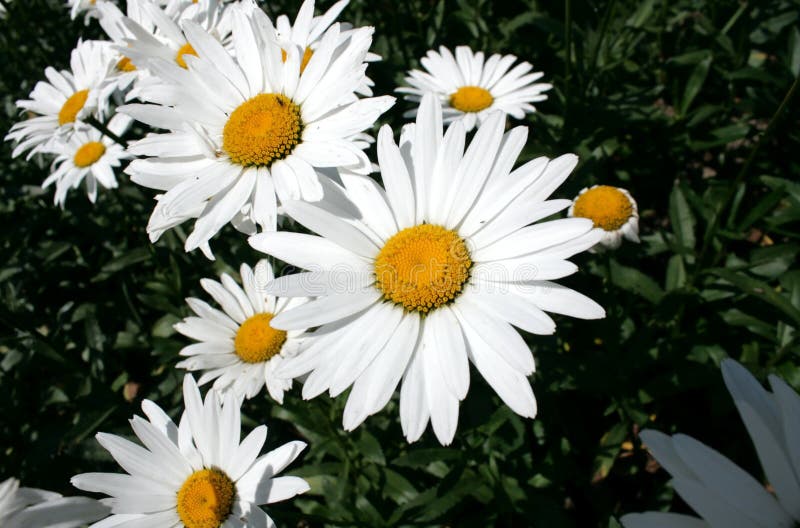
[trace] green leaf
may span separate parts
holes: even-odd
[[[686,84],[686,86],[680,106],[680,114],[685,115],[695,98],[701,90],[707,78],[712,61],[712,57],[709,52],[707,56],[698,62],[692,72]]]
[[[610,264],[611,272],[611,282],[618,287],[641,296],[649,301],[653,303],[658,303],[664,295],[664,292],[658,284],[650,277],[644,273],[634,268],[622,266],[612,259]]]
[[[744,274],[725,269],[713,269],[709,272],[732,284],[746,294],[759,299],[775,307],[797,324],[800,324],[800,309],[794,307],[788,299],[774,290],[770,285],[765,282],[755,279]]]
[[[670,219],[678,244],[681,249],[690,250],[694,249],[696,244],[695,233],[695,219],[680,185],[675,185],[672,190],[669,200],[669,213]]]

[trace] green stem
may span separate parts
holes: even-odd
[[[572,48],[571,0],[565,0],[565,59],[564,82],[564,96],[565,100],[564,105],[563,125],[563,130],[566,131],[567,120],[569,111],[570,95],[571,72]]]
[[[702,248],[698,256],[698,268],[707,252],[716,232],[722,214],[736,194],[737,187],[746,180],[750,169],[762,146],[771,137],[785,110],[798,91],[798,87],[800,84],[800,75],[794,81],[781,103],[773,115],[766,129],[760,137],[756,141],[746,160],[729,189],[724,199],[716,209],[713,215],[705,234]],[[719,257],[719,252],[715,255],[712,265]]]
[[[94,116],[90,115],[84,121],[89,124],[106,136],[108,137],[123,147],[127,146],[125,142],[117,135],[112,132]]]
[[[615,6],[616,0],[611,0],[607,5],[601,24],[600,32],[596,43],[593,50],[591,61],[589,64],[589,73],[585,93],[588,93],[594,82],[594,74],[597,68],[597,63],[602,45],[605,39],[608,28],[610,23],[610,19]]]

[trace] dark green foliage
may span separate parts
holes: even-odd
[[[645,427],[694,435],[760,476],[756,457],[722,383],[717,363],[726,356],[737,358],[760,377],[773,372],[800,388],[797,328],[800,324],[800,233],[800,139],[797,98],[788,97],[800,69],[800,1],[625,0],[560,2],[465,0],[352,0],[343,19],[376,26],[374,50],[385,59],[369,68],[378,94],[391,92],[430,46],[466,44],[490,52],[512,53],[542,69],[555,87],[527,123],[533,128],[523,158],[576,152],[582,163],[557,195],[570,198],[587,184],[602,183],[627,187],[639,203],[643,241],[610,254],[577,256],[582,272],[564,282],[597,299],[609,312],[606,320],[589,322],[560,318],[556,337],[527,337],[539,367],[533,381],[540,411],[537,420],[522,420],[505,407],[474,371],[453,446],[441,449],[430,431],[415,445],[402,440],[396,400],[350,435],[340,427],[344,397],[303,402],[295,390],[281,408],[262,395],[244,405],[246,428],[265,422],[270,426],[269,447],[297,437],[307,439],[311,449],[289,472],[308,478],[313,491],[298,500],[269,509],[282,526],[616,527],[621,513],[663,508],[687,511],[642,449],[635,432]],[[67,479],[77,472],[116,469],[92,437],[99,430],[129,435],[128,419],[146,396],[177,413],[181,373],[172,368],[185,341],[170,326],[187,312],[183,297],[201,294],[198,280],[258,259],[241,235],[228,228],[212,243],[218,261],[183,252],[181,229],[151,246],[144,231],[153,196],[123,178],[118,192],[102,192],[95,207],[78,191],[69,196],[66,212],[52,206],[52,193],[38,189],[48,167],[10,158],[11,146],[3,143],[0,158],[0,415],[0,476],[19,476],[24,482],[72,494]],[[79,35],[97,37],[99,28],[71,22],[57,0],[9,1],[9,16],[0,22],[0,132],[4,134],[17,117],[12,101],[27,95],[47,64],[63,68]],[[398,130],[408,105],[400,100],[386,118]],[[295,12],[297,2],[270,1],[268,13]]]

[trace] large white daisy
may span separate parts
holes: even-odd
[[[485,61],[483,52],[474,52],[467,46],[457,46],[454,56],[449,49],[441,46],[438,53],[432,49],[420,61],[426,71],[410,70],[405,81],[411,86],[397,88],[398,92],[407,94],[406,100],[418,103],[424,94],[430,92],[435,93],[443,105],[444,122],[448,123],[457,120],[462,120],[467,131],[471,130],[476,124],[485,121],[492,111],[500,111],[517,119],[523,119],[525,114],[537,111],[532,103],[547,100],[545,93],[553,85],[535,82],[545,74],[541,72],[530,73],[533,67],[527,62],[521,62],[512,68],[517,56],[493,54]],[[405,113],[410,117],[416,116],[416,109]]]
[[[304,201],[285,203],[287,214],[319,236],[285,232],[260,234],[249,238],[252,246],[309,272],[277,278],[267,289],[270,293],[290,296],[314,291],[315,300],[276,316],[270,324],[284,330],[317,327],[317,339],[277,372],[294,377],[310,372],[302,391],[307,399],[328,390],[333,397],[352,386],[342,421],[349,431],[386,405],[401,377],[400,412],[403,431],[410,442],[419,438],[430,420],[439,442],[449,444],[456,430],[459,402],[468,394],[470,361],[509,407],[522,416],[535,417],[537,407],[528,378],[536,366],[529,348],[512,325],[536,334],[553,334],[556,325],[545,311],[591,319],[605,316],[602,308],[584,295],[549,281],[575,273],[577,267],[565,259],[594,245],[599,237],[587,219],[561,219],[530,225],[568,207],[570,200],[546,200],[576,165],[576,156],[568,155],[552,160],[541,157],[511,171],[526,140],[528,128],[520,127],[504,134],[504,114],[497,112],[487,120],[464,152],[466,131],[461,121],[451,125],[443,137],[441,108],[433,95],[424,96],[415,126],[406,127],[398,148],[387,125],[378,136],[378,156],[385,190],[366,177],[342,174],[343,182],[362,215],[361,221],[348,222]]]
[[[240,270],[244,291],[228,274],[222,274],[220,282],[209,279],[200,280],[202,287],[222,307],[221,311],[196,298],[187,298],[187,302],[196,315],[174,325],[177,331],[200,342],[184,347],[179,354],[188,357],[176,365],[191,371],[205,371],[198,381],[200,385],[215,379],[214,388],[222,392],[231,389],[240,397],[252,398],[265,386],[273,399],[282,404],[283,392],[291,388],[292,379],[275,376],[275,370],[286,358],[293,356],[302,342],[303,331],[294,330],[288,332],[270,327],[271,319],[285,310],[303,303],[305,298],[276,298],[265,294],[265,285],[274,279],[273,271],[268,261],[262,259],[254,269],[243,263]]]
[[[66,498],[57,493],[33,488],[20,487],[18,479],[10,478],[0,483],[0,525],[4,528],[75,528],[108,516],[109,508],[95,500],[83,497],[72,497]]]
[[[29,157],[47,147],[57,137],[70,133],[80,126],[86,126],[82,121],[88,116],[93,115],[102,121],[107,114],[109,107],[109,99],[116,86],[108,84],[108,74],[116,63],[116,55],[109,42],[95,41],[80,41],[71,54],[70,70],[58,71],[49,66],[44,72],[49,82],[41,81],[37,83],[28,100],[20,100],[15,103],[20,108],[37,116],[14,124],[4,139],[18,142],[11,155],[15,157],[26,151],[30,151]]]
[[[135,415],[130,423],[142,446],[115,435],[99,433],[96,438],[128,474],[88,473],[74,476],[71,483],[79,489],[110,495],[104,502],[111,507],[113,515],[106,520],[94,524],[91,528],[107,528],[112,526],[190,528],[208,528],[275,527],[273,521],[259,506],[288,499],[310,488],[302,478],[288,476],[276,477],[305,448],[305,443],[298,441],[288,443],[259,457],[268,429],[263,425],[255,428],[244,440],[240,439],[241,420],[239,403],[232,392],[227,394],[221,404],[217,391],[209,390],[204,402],[192,377],[188,374],[184,380],[183,392],[186,409],[178,426],[156,405],[146,399],[141,406],[148,420]]]
[[[83,182],[89,199],[93,204],[97,198],[98,184],[106,189],[117,188],[115,170],[121,166],[122,161],[130,158],[124,147],[94,128],[88,128],[76,131],[66,140],[57,140],[44,151],[57,155],[52,165],[52,173],[44,180],[43,189],[55,183],[56,189],[54,201],[63,208],[68,190],[79,187]],[[132,121],[128,116],[117,114],[108,122],[108,130],[118,137],[126,132]]]
[[[363,80],[366,67],[363,61],[372,39],[372,28],[358,28],[344,46],[340,46],[338,23],[329,27],[304,71],[300,68],[303,52],[297,46],[289,49],[285,63],[270,20],[258,9],[232,5],[234,59],[217,40],[192,22],[183,22],[184,33],[199,56],[185,55],[188,69],[166,68],[164,60],[150,60],[150,69],[163,78],[164,105],[128,105],[121,110],[151,126],[171,130],[164,134],[150,134],[130,147],[130,152],[151,158],[135,160],[127,169],[135,183],[162,191],[147,228],[154,242],[165,231],[190,219],[198,219],[185,245],[187,251],[200,247],[209,255],[208,242],[228,221],[246,233],[254,233],[257,225],[268,232],[276,229],[277,197],[282,201],[295,199],[322,200],[328,181],[314,169],[345,166],[367,173],[372,166],[362,149],[367,146],[362,134],[395,100],[389,96],[352,101],[352,93]]]
[[[673,488],[703,519],[671,513],[652,512],[626,515],[621,519],[625,528],[761,528],[765,527],[792,528],[800,524],[800,396],[783,381],[775,376],[768,377],[773,392],[768,392],[743,366],[731,359],[722,361],[723,378],[754,444],[767,480],[774,494],[761,483],[720,453],[692,438],[681,434],[670,436],[651,430],[643,431],[640,436],[643,442],[663,468],[671,474]]]

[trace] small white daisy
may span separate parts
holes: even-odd
[[[94,128],[85,128],[74,132],[67,140],[58,140],[43,151],[57,155],[51,167],[52,171],[42,185],[44,189],[54,183],[56,187],[54,203],[63,207],[65,203],[67,192],[78,187],[84,182],[89,200],[94,203],[97,196],[98,184],[107,189],[117,188],[115,169],[120,167],[122,161],[130,158],[124,147]],[[117,114],[108,122],[108,128],[111,133],[120,136],[128,129],[132,121],[128,116]]]
[[[57,493],[39,489],[19,487],[19,481],[14,478],[10,478],[0,483],[0,525],[4,528],[75,528],[108,516],[109,508],[95,500],[83,497],[72,497],[66,498]]]
[[[299,441],[290,442],[264,455],[258,456],[266,440],[267,428],[263,425],[255,428],[244,440],[240,439],[241,420],[240,405],[232,391],[220,402],[217,391],[209,390],[204,402],[191,374],[184,378],[183,393],[186,409],[178,426],[157,405],[147,399],[143,402],[142,409],[149,420],[136,416],[129,422],[143,447],[116,435],[99,433],[96,438],[128,474],[88,473],[72,477],[73,485],[85,491],[101,493],[111,496],[103,500],[112,510],[112,517],[95,524],[91,528],[106,528],[112,526],[211,528],[275,527],[274,522],[259,506],[285,500],[309,490],[308,484],[298,477],[276,476],[298,456],[306,444]]]
[[[17,101],[16,106],[37,116],[14,124],[4,139],[18,142],[12,154],[15,157],[24,152],[30,150],[29,157],[44,148],[57,137],[71,132],[80,125],[84,125],[81,121],[91,114],[102,120],[107,115],[109,107],[109,99],[115,88],[109,85],[107,78],[117,59],[110,43],[99,41],[79,41],[71,56],[71,69],[58,71],[49,66],[44,72],[49,82],[41,81],[37,83],[30,95],[31,99]]]
[[[265,385],[271,397],[279,403],[283,403],[283,392],[291,388],[292,380],[275,376],[275,371],[285,358],[295,354],[301,342],[302,331],[285,331],[272,328],[269,323],[272,318],[285,310],[303,303],[304,299],[275,298],[264,293],[266,284],[275,279],[269,261],[261,260],[254,269],[243,263],[240,270],[244,291],[228,274],[223,274],[220,282],[204,278],[200,285],[223,307],[221,311],[196,298],[187,298],[187,303],[197,316],[186,318],[174,326],[177,331],[200,342],[184,347],[179,354],[189,357],[176,365],[191,371],[205,371],[199,380],[200,385],[215,379],[214,388],[222,392],[231,389],[240,397],[253,398]]]
[[[154,25],[154,30],[142,26],[132,19],[126,17],[121,21],[133,38],[126,38],[127,44],[120,51],[124,52],[135,66],[147,68],[151,59],[162,59],[165,64],[185,69],[187,65],[185,57],[198,55],[181,28],[183,21],[191,21],[219,42],[226,44],[230,37],[231,28],[225,17],[226,5],[217,0],[200,0],[196,3],[190,2],[177,6],[178,11],[171,13],[150,1],[141,1],[140,8]]]
[[[129,19],[147,32],[155,32],[155,25],[143,7],[148,0],[128,0],[126,4],[126,13],[122,12],[117,5],[109,1],[103,2],[97,6],[99,17],[99,24],[109,38],[115,45],[116,63],[109,75],[110,79],[117,84],[117,88],[121,91],[127,90],[131,84],[143,76],[147,75],[146,70],[137,68],[128,56],[123,53],[120,49],[126,48],[128,40],[134,38],[132,32],[127,29],[125,20]]]
[[[278,16],[275,23],[276,35],[283,48],[294,45],[304,50],[301,65],[302,72],[319,44],[322,36],[325,32],[336,20],[343,10],[348,4],[350,0],[341,0],[336,3],[322,15],[314,16],[315,0],[305,0],[300,8],[293,25],[285,14]],[[364,82],[356,91],[359,95],[372,96],[371,88],[375,84],[366,76]],[[343,45],[352,35],[349,24],[341,23],[340,41]],[[380,56],[369,52],[365,58],[366,63],[380,60]],[[284,51],[283,56],[285,61],[286,55]]]
[[[533,418],[538,410],[528,377],[536,368],[530,349],[512,325],[535,334],[554,334],[556,324],[545,311],[589,319],[604,317],[604,309],[582,294],[550,281],[575,273],[578,267],[565,259],[594,245],[600,237],[586,219],[561,219],[530,225],[568,207],[570,200],[546,200],[578,163],[574,154],[555,159],[539,158],[511,171],[527,137],[527,127],[518,127],[504,134],[505,116],[497,111],[481,126],[465,152],[466,130],[459,120],[443,135],[441,106],[431,93],[423,98],[415,126],[406,126],[398,148],[387,125],[379,131],[377,150],[385,190],[365,176],[341,174],[349,197],[362,213],[361,221],[347,221],[305,201],[284,203],[288,215],[319,236],[285,232],[259,234],[249,238],[252,247],[310,272],[279,277],[266,288],[270,294],[312,295],[318,298],[275,317],[270,324],[285,330],[319,327],[320,338],[308,343],[295,358],[286,361],[277,374],[296,377],[310,372],[302,391],[306,399],[328,391],[335,397],[353,385],[343,414],[344,429],[351,430],[385,406],[401,379],[400,414],[403,431],[409,441],[418,440],[430,421],[440,443],[449,445],[456,431],[460,401],[468,394],[470,361],[509,407],[522,416]]]
[[[127,105],[120,110],[147,124],[171,131],[163,134],[151,134],[129,147],[130,152],[151,158],[132,161],[127,170],[135,183],[162,191],[147,228],[153,242],[165,231],[191,219],[198,219],[185,245],[187,252],[199,247],[210,257],[209,240],[229,221],[242,232],[254,233],[257,229],[276,230],[277,199],[319,201],[325,194],[330,182],[315,169],[342,166],[367,173],[373,167],[362,149],[368,145],[362,134],[395,100],[391,97],[368,98],[352,101],[353,92],[363,80],[366,67],[363,61],[372,40],[372,28],[358,28],[344,46],[340,46],[338,23],[328,28],[306,69],[300,72],[302,49],[292,46],[284,63],[271,22],[263,12],[247,3],[232,6],[234,57],[214,38],[193,22],[183,21],[184,33],[199,56],[186,56],[187,70],[166,67],[166,60],[150,60],[150,69],[163,78],[163,105]]]
[[[498,110],[517,119],[523,119],[525,114],[537,111],[532,103],[548,99],[544,92],[553,87],[549,84],[535,82],[545,74],[541,72],[528,73],[534,68],[527,62],[521,62],[512,68],[517,56],[493,54],[484,62],[484,52],[474,52],[467,46],[457,46],[454,57],[449,49],[442,46],[438,53],[431,49],[420,62],[426,71],[411,70],[406,78],[409,87],[401,87],[396,90],[405,94],[408,101],[419,102],[424,94],[430,92],[436,94],[443,106],[443,119],[446,124],[460,119],[468,132],[477,124],[485,121],[491,112]],[[417,109],[405,113],[407,117],[415,117]]]
[[[636,202],[628,191],[621,188],[605,185],[596,185],[589,188],[584,188],[574,200],[568,211],[568,216],[586,218],[590,219],[598,230],[602,231],[603,236],[592,251],[598,251],[606,249],[615,249],[620,246],[623,237],[633,242],[639,242],[638,233],[638,224],[639,216]]]
[[[670,436],[649,429],[641,433],[641,438],[654,457],[671,476],[674,489],[703,520],[691,516],[657,512],[625,515],[621,520],[624,528],[765,528],[792,528],[800,524],[800,396],[782,380],[775,376],[768,377],[773,392],[768,392],[743,366],[730,358],[722,362],[723,378],[754,444],[766,478],[774,494],[761,483],[720,453],[690,437],[679,434]]]
[[[91,19],[99,17],[98,5],[110,1],[108,0],[66,0],[66,5],[70,11],[70,19],[75,20],[80,14],[84,13],[84,20],[87,25]]]

